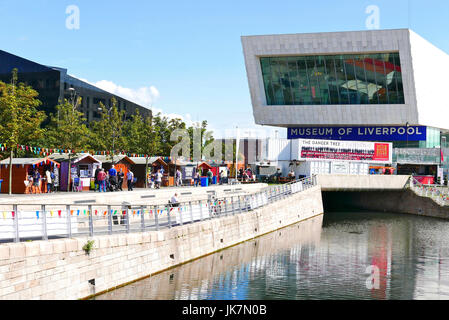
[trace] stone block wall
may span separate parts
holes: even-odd
[[[85,298],[143,278],[161,271],[270,232],[323,213],[323,207],[320,187],[316,186],[308,190],[293,195],[277,202],[250,212],[185,225],[163,230],[149,232],[98,236],[91,238],[80,238],[0,244],[0,299],[27,299],[65,300]],[[94,240],[94,247],[88,256],[83,249],[88,240]]]

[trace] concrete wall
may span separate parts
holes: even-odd
[[[387,191],[368,191],[356,192],[352,191],[348,192],[323,192],[323,201],[326,212],[330,211],[353,210],[367,210],[383,212],[404,213],[445,219],[449,219],[449,207],[444,207],[439,205],[431,199],[426,197],[420,197],[410,190],[391,190]]]
[[[89,239],[84,238],[4,244],[0,244],[0,299],[74,299],[83,298],[139,279],[247,240],[323,213],[321,194],[321,188],[317,186],[251,212],[177,227],[161,231],[94,237],[94,250],[87,256],[82,248]],[[95,279],[95,286],[88,283],[90,279]]]
[[[393,30],[372,30],[345,32],[336,32],[248,36],[241,37],[254,116],[256,124],[279,126],[321,125],[404,125],[407,121],[411,124],[417,124],[422,122],[418,116],[412,60],[410,45],[410,31],[406,29],[397,29]],[[400,105],[395,104],[363,105],[319,105],[283,106],[279,105],[271,106],[267,105],[260,61],[260,57],[275,56],[291,56],[387,52],[399,52],[400,56],[405,99],[406,104]]]
[[[304,251],[297,249],[307,245],[318,246],[321,238],[323,215],[319,215],[297,224],[290,226],[255,239],[210,255],[143,280],[131,288],[127,287],[117,289],[95,298],[97,300],[147,300],[161,299],[165,300],[204,299],[205,294],[220,281],[224,281],[224,285],[231,285],[231,281],[248,281],[241,278],[247,275],[242,272],[233,273],[233,277],[219,280],[219,276],[230,270],[238,270],[243,265],[250,265],[252,274],[269,274],[265,282],[268,287],[275,284],[285,271],[283,268],[272,268],[270,261],[270,256],[283,251],[290,251],[293,259],[301,260],[305,258]],[[187,281],[189,286],[184,285]]]
[[[410,176],[392,175],[317,175],[317,184],[320,185],[323,191],[335,191],[354,190],[358,191],[389,190],[403,190],[406,186]]]

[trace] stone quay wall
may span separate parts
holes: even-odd
[[[249,212],[184,225],[158,231],[66,239],[0,244],[0,299],[27,300],[31,299],[54,300],[70,300],[87,298],[147,277],[173,267],[290,225],[324,213],[320,186],[315,186],[305,191],[294,194],[276,202]],[[90,240],[94,241],[93,248],[88,255],[82,248]]]

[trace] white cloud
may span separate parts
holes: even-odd
[[[111,81],[106,80],[102,80],[92,84],[104,90],[126,99],[143,106],[147,108],[151,108],[154,103],[161,96],[157,88],[153,86],[146,87],[142,87],[137,89],[133,89],[120,86]]]
[[[143,87],[135,89],[123,87],[111,81],[107,80],[103,80],[95,82],[91,82],[87,80],[77,77],[81,80],[97,87],[111,93],[128,100],[138,104],[144,107],[152,110],[153,114],[161,113],[161,115],[171,119],[179,118],[186,123],[187,127],[193,124],[190,114],[183,115],[175,113],[166,113],[161,109],[153,106],[157,101],[160,97],[160,93],[158,89],[154,86]]]

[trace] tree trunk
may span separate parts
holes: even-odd
[[[148,157],[146,157],[145,173],[145,188],[148,188]]]
[[[12,193],[12,166],[13,150],[11,146],[10,152],[9,167],[9,195],[13,194]]]
[[[67,192],[70,192],[71,175],[71,153],[69,153],[69,157],[68,170],[68,179]]]

